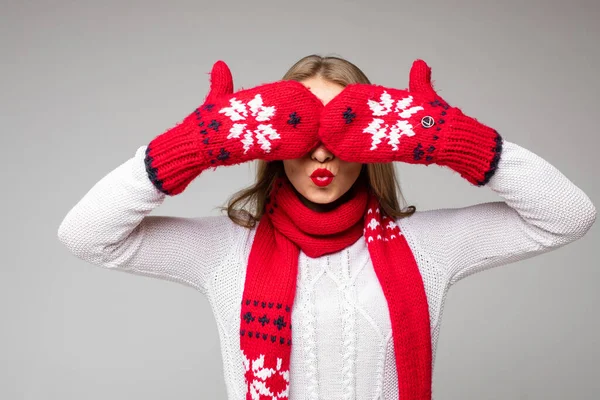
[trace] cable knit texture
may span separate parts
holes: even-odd
[[[240,352],[239,328],[242,294],[248,257],[256,230],[237,226],[224,216],[192,218],[153,216],[148,214],[163,202],[166,196],[148,181],[144,162],[146,147],[140,147],[134,156],[101,179],[68,213],[59,227],[58,236],[71,252],[84,260],[107,268],[174,281],[193,287],[206,295],[212,307],[219,331],[228,399],[235,400],[244,398],[244,361]],[[497,266],[521,260],[558,248],[583,236],[595,221],[596,211],[588,197],[553,166],[533,153],[515,144],[505,141],[496,172],[486,186],[502,197],[502,201],[483,203],[461,208],[419,211],[409,217],[396,221],[412,250],[424,283],[429,308],[433,363],[445,298],[450,287],[464,277]],[[296,297],[292,310],[293,343],[290,361],[290,399],[369,399],[398,400],[398,386],[391,327],[386,300],[374,270],[365,241],[359,240],[342,250],[325,256],[312,258],[301,252],[299,256]]]
[[[221,60],[214,64],[211,73],[211,87],[204,104],[197,108],[179,124],[153,139],[147,147],[145,162],[149,178],[159,190],[166,194],[173,195],[181,193],[203,170],[212,167],[242,163],[253,159],[274,160],[292,159],[303,156],[318,143],[316,134],[320,112],[323,106],[319,99],[300,83],[293,81],[280,81],[266,84],[233,93],[233,80],[228,66]]]
[[[397,161],[428,165],[434,163],[451,168],[473,184],[480,186],[486,184],[495,172],[502,151],[502,138],[495,130],[464,114],[459,108],[449,106],[435,91],[431,83],[431,69],[423,60],[415,60],[410,72],[410,91],[368,84],[350,84],[325,106],[321,117],[319,136],[326,147],[340,158],[349,161],[365,163],[381,163]]]

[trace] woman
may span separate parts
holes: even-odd
[[[216,62],[211,73],[211,89],[204,103],[179,124],[138,149],[134,156],[98,182],[66,216],[59,229],[59,238],[77,257],[106,267],[180,282],[198,289],[208,297],[218,324],[229,399],[431,399],[431,377],[445,296],[452,285],[470,274],[546,252],[583,237],[595,220],[596,210],[586,195],[550,164],[522,147],[502,139],[499,133],[446,103],[431,86],[429,67],[419,59],[412,66],[408,91],[373,85],[355,65],[340,58],[312,56],[299,60],[280,81],[233,93],[232,77],[224,62]],[[416,212],[414,207],[400,208],[393,161],[448,166],[474,185],[487,186],[505,200],[460,208]],[[230,200],[227,217],[183,218],[148,216],[169,195],[180,194],[195,177],[208,168],[254,160],[260,160],[256,183]]]

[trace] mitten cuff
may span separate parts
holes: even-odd
[[[454,170],[474,185],[481,186],[487,184],[496,171],[502,150],[503,139],[497,131],[481,123],[475,119],[467,116],[457,109],[456,114],[447,120],[444,129],[444,144],[437,160],[438,164],[447,166]]]
[[[208,167],[200,150],[199,142],[202,138],[198,131],[196,117],[192,114],[180,124],[153,139],[147,147],[145,160],[146,170],[149,178],[158,190],[168,195],[175,195],[183,192],[190,182],[196,178],[202,171]]]

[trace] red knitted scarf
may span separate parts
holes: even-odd
[[[248,262],[241,312],[240,344],[244,359],[247,393],[246,400],[276,400],[289,398],[292,306],[295,297],[299,250],[311,257],[318,257],[339,251],[354,243],[364,235],[375,271],[387,301],[393,334],[400,400],[425,400],[431,398],[432,359],[429,312],[423,282],[415,260],[406,240],[393,220],[380,212],[378,199],[363,189],[356,189],[351,199],[331,211],[319,212],[311,210],[302,203],[287,180],[279,179],[267,201],[265,215],[258,225]]]

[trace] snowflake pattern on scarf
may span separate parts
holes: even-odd
[[[269,366],[265,364],[265,355],[261,354],[254,360],[247,358],[243,351],[242,352],[246,374],[247,388],[246,399],[249,392],[251,400],[287,400],[289,395],[289,370],[282,370],[282,359],[278,357],[276,365]],[[285,386],[285,389],[279,391],[273,388]]]
[[[367,212],[367,217],[369,222],[363,232],[365,236],[367,244],[368,244],[376,240],[390,241],[398,238],[402,233],[394,220],[386,216],[383,217],[379,223],[380,213],[380,208],[369,208]]]

